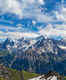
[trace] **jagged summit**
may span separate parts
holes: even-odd
[[[2,63],[6,66],[19,70],[20,70],[24,69],[29,71],[32,72],[40,73],[44,73],[44,71],[47,72],[50,70],[54,70],[60,72],[58,73],[64,72],[66,60],[66,53],[65,55],[66,51],[65,46],[62,45],[66,42],[62,42],[62,40],[60,40],[60,42],[57,40],[47,38],[47,39],[42,36],[41,36],[37,38],[32,40],[33,39],[29,39],[21,38],[20,39],[13,41],[15,40],[6,39],[1,45],[2,50],[4,49],[9,52],[7,53],[9,54],[7,54],[2,57],[1,58],[1,63]],[[4,45],[6,48],[4,48],[2,46]],[[59,67],[60,65],[60,69]]]

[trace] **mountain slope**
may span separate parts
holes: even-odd
[[[0,65],[0,80],[22,80],[24,77],[24,80],[27,80],[34,77],[39,76],[39,74],[31,73],[24,71],[17,71],[17,70],[5,67],[2,65]]]
[[[64,73],[65,75],[66,67],[66,50],[61,47],[58,46],[62,46],[60,45],[65,46],[66,46],[65,44],[66,42],[62,40],[58,40],[48,39],[48,38],[46,39],[42,36],[39,37],[34,40],[30,40],[22,38],[15,41],[15,42],[11,40],[6,41],[4,41],[8,43],[4,46],[8,46],[9,44],[9,47],[6,47],[5,50],[10,52],[6,55],[2,56],[0,56],[1,62],[2,63],[6,66],[12,68],[19,70],[23,70],[22,69],[26,70],[30,72],[43,73],[45,73],[51,70],[52,70],[56,71],[60,73]],[[13,45],[10,44],[13,43]]]

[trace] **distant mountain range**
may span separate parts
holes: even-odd
[[[22,38],[17,40],[13,40],[9,38],[8,38],[2,43],[0,43],[0,56],[1,54],[0,59],[0,63],[4,64],[5,66],[9,67],[19,70],[25,69],[24,70],[32,72],[41,73],[41,74],[45,73],[49,71],[56,71],[60,73],[61,74],[65,74],[66,76],[66,41],[64,40],[57,40],[46,38],[42,36],[41,36],[39,37],[38,37],[34,39],[28,39]]]

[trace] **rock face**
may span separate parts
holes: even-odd
[[[35,78],[29,79],[30,80],[64,80],[64,78],[61,74],[60,76],[57,72],[48,72],[47,74],[43,75],[40,76]]]
[[[3,46],[0,48],[7,50],[8,52],[8,54],[6,55],[0,56],[0,63],[4,63],[2,64],[5,65],[5,66],[20,70],[24,69],[25,70],[32,72],[40,73],[42,74],[47,72],[51,70],[52,71],[56,71],[62,74],[62,73],[66,74],[65,71],[66,73],[66,53],[65,55],[66,51],[65,49],[66,43],[64,40],[59,40],[61,41],[50,39],[46,39],[42,36],[39,37],[33,40],[31,39],[32,40],[22,38],[15,41],[9,40],[11,39],[6,39],[6,41],[0,45]],[[3,47],[5,44],[5,48]]]
[[[60,76],[59,73],[55,72],[47,72],[49,73],[43,76],[45,77],[42,76],[41,78],[45,78],[47,80],[47,79],[52,80],[64,80],[64,78],[61,74]]]

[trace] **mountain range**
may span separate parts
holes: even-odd
[[[49,71],[56,71],[60,73],[61,74],[62,74],[66,75],[66,41],[62,39],[63,40],[56,40],[48,38],[43,37],[45,36],[41,36],[39,37],[38,37],[34,39],[27,39],[23,37],[17,40],[13,40],[9,38],[7,38],[4,42],[0,43],[0,56],[1,54],[0,59],[0,63],[1,63],[6,66],[10,68],[16,69],[19,70],[26,70],[26,71],[38,73],[43,74]]]

